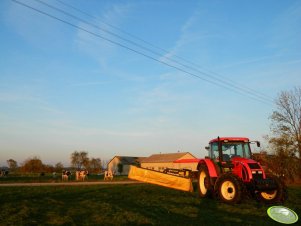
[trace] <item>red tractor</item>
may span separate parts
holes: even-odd
[[[198,166],[198,192],[201,197],[216,196],[222,201],[228,203],[239,203],[245,194],[249,194],[266,203],[272,203],[283,202],[286,198],[286,189],[284,184],[279,178],[272,176],[267,176],[261,165],[252,159],[250,143],[256,143],[259,148],[260,142],[250,142],[248,138],[240,137],[219,137],[209,142],[209,147],[205,147],[209,152],[209,156],[199,161]]]

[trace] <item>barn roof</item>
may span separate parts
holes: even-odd
[[[179,152],[177,153],[159,154],[154,154],[149,157],[142,159],[141,163],[152,163],[169,162],[173,162],[181,158],[187,154],[189,154],[195,158],[193,155],[188,152]]]

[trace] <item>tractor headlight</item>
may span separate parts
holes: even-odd
[[[262,171],[252,171],[252,174],[262,174]]]

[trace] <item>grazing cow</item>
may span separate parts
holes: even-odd
[[[75,176],[76,174],[76,180],[78,181],[80,181],[78,180],[83,181],[87,179],[89,174],[87,170],[83,170],[79,171],[76,171]]]
[[[110,169],[109,171],[105,171],[104,178],[104,180],[113,180],[113,173]]]
[[[3,177],[8,175],[9,171],[5,170],[1,170],[0,173],[0,177]]]
[[[71,172],[69,171],[63,170],[62,173],[62,181],[68,181],[69,177],[71,174]]]

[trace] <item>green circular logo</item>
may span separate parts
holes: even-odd
[[[297,222],[298,220],[298,215],[292,210],[286,207],[282,206],[271,206],[267,211],[269,217],[276,221],[280,223],[287,224],[292,224]]]

